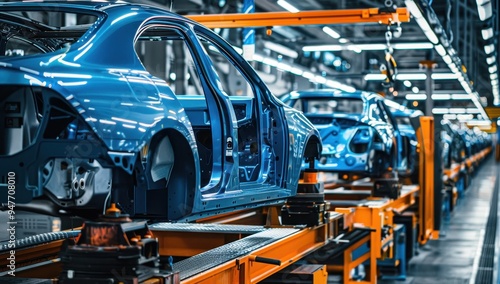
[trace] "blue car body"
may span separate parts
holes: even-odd
[[[398,173],[403,176],[408,177],[413,177],[414,181],[416,181],[416,174],[418,174],[418,167],[419,163],[417,149],[418,145],[417,132],[420,125],[419,118],[424,115],[420,110],[416,110],[407,108],[391,101],[385,100],[386,104],[390,107],[390,110],[397,124],[398,133],[401,137],[401,143],[398,143],[398,150],[400,158],[398,165]]]
[[[302,113],[285,105],[274,97],[250,65],[227,42],[210,30],[197,23],[176,14],[157,8],[142,5],[87,2],[0,3],[0,29],[2,33],[0,65],[0,106],[1,132],[0,153],[1,202],[8,202],[8,179],[15,175],[17,208],[51,214],[73,214],[91,218],[101,213],[111,201],[116,202],[124,212],[134,216],[173,220],[190,220],[217,213],[266,204],[274,204],[296,194],[302,161],[319,157],[321,146],[318,132]],[[161,41],[168,38],[183,44],[193,59],[193,68],[185,83],[197,76],[200,94],[196,96],[176,94],[166,80],[150,73],[136,51],[137,42]],[[222,88],[221,78],[200,39],[208,43],[238,71],[251,88],[253,96],[230,96]],[[77,16],[77,21],[91,18],[87,25],[53,26],[40,21],[60,13]],[[27,19],[25,15],[39,15],[38,19]]]
[[[304,112],[305,116],[317,127],[320,132],[323,143],[323,148],[320,161],[316,162],[316,167],[319,171],[357,174],[371,176],[378,176],[387,171],[391,171],[396,168],[398,159],[396,130],[393,119],[382,97],[378,94],[358,91],[351,93],[333,89],[320,89],[320,90],[294,91],[279,98],[286,104]]]

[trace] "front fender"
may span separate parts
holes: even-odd
[[[322,145],[319,132],[309,120],[299,111],[289,108],[285,108],[285,117],[288,124],[289,135],[288,154],[288,164],[289,174],[287,179],[287,183],[291,187],[296,190],[302,166],[302,163],[305,157],[312,157],[319,159],[322,149]],[[317,144],[315,145],[310,143],[312,142]]]

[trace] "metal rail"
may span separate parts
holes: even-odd
[[[254,27],[289,26],[312,25],[339,24],[373,23],[384,24],[388,25],[403,22],[409,22],[410,18],[410,14],[407,8],[398,8],[393,12],[386,12],[376,8],[369,8],[367,9],[322,10],[318,11],[303,11],[295,13],[285,12],[269,12],[246,14],[235,13],[229,14],[186,15],[185,16],[210,28],[231,28]]]

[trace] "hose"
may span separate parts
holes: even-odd
[[[81,230],[74,230],[72,231],[68,231],[52,232],[44,233],[20,239],[16,239],[15,241],[6,241],[0,242],[0,253],[14,249],[24,248],[25,247],[39,245],[41,244],[59,240],[73,238],[78,236]]]

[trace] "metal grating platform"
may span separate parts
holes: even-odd
[[[299,231],[299,229],[266,229],[265,230],[242,239],[197,255],[181,261],[174,263],[174,270],[180,272],[180,279],[183,280],[210,269],[236,258],[240,257],[267,245]]]
[[[157,223],[149,225],[149,229],[153,231],[171,231],[182,232],[219,233],[230,233],[253,234],[267,230],[269,230],[262,226],[246,225],[240,225],[218,224],[207,224],[185,223]]]

